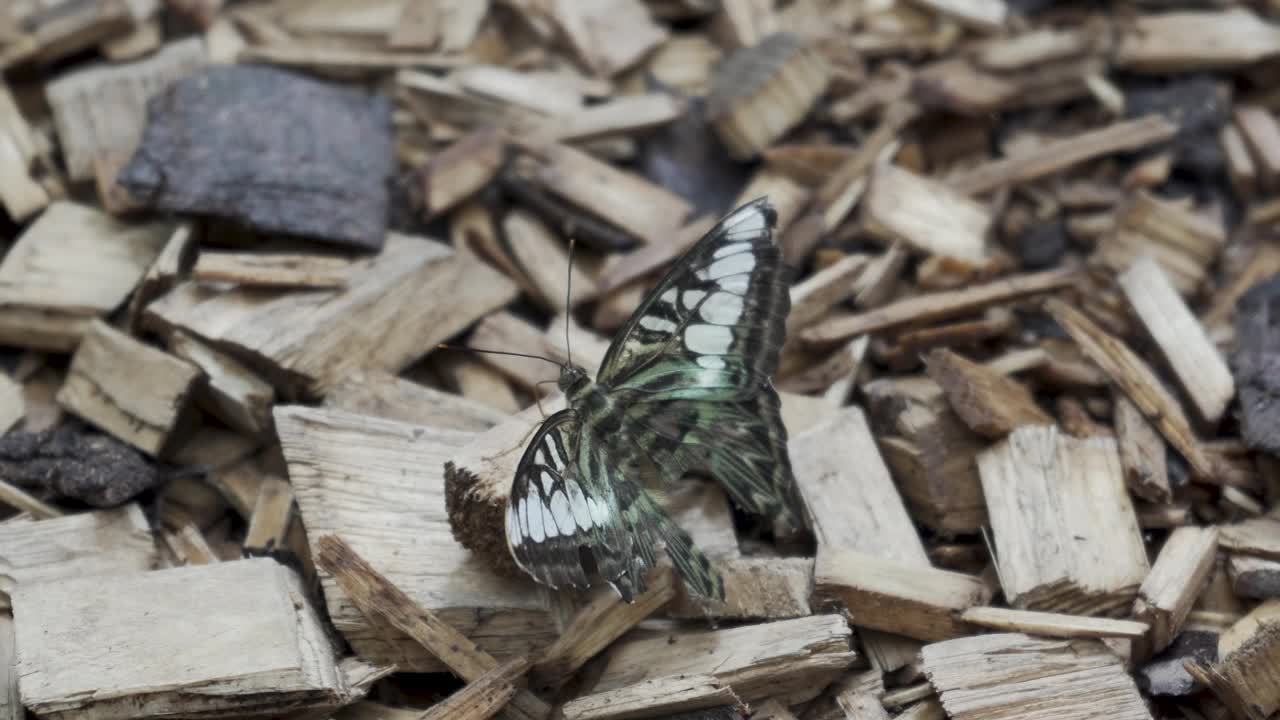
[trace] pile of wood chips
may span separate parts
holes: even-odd
[[[0,7],[0,403],[0,681],[0,719],[153,717],[694,719],[1267,718],[1280,709],[1280,191],[1280,4],[1273,0],[1104,3],[979,0],[6,0]],[[727,600],[704,609],[662,567],[630,606],[605,586],[585,596],[547,591],[513,569],[502,530],[505,497],[530,428],[564,401],[545,392],[557,369],[536,359],[438,349],[440,343],[534,354],[595,366],[650,284],[725,211],[762,194],[778,209],[778,239],[796,276],[778,385],[813,539],[783,548],[709,482],[690,482],[664,499],[726,576]]]

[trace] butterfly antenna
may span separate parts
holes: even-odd
[[[570,324],[572,320],[571,311],[571,294],[572,272],[574,252],[577,240],[572,235],[569,239],[569,250],[568,265],[566,283],[566,298],[565,302],[566,308],[566,322],[565,326],[566,352],[567,364],[572,367],[572,362],[570,344]]]
[[[444,344],[437,344],[437,349],[456,350],[465,352],[504,355],[529,358],[542,360],[554,364],[563,368],[563,364],[551,358],[543,356],[537,355],[514,352],[474,348]]]

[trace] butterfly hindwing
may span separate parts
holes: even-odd
[[[597,382],[612,389],[637,391],[634,402],[658,402],[671,399],[744,400],[754,396],[776,368],[790,300],[780,253],[771,236],[777,213],[763,200],[747,204],[727,216],[685,254],[647,296],[613,342],[601,366]]]
[[[618,468],[604,443],[593,443],[582,436],[583,429],[570,409],[549,417],[538,430],[519,463],[508,504],[506,523],[507,541],[518,565],[538,581],[553,588],[588,588],[592,576],[597,573],[616,588],[626,602],[645,591],[645,575],[657,564],[659,548],[665,547],[682,579],[690,588],[709,597],[723,598],[723,585],[704,554],[635,481],[618,473]]]

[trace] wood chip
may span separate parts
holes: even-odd
[[[246,287],[320,289],[345,287],[348,278],[358,267],[356,263],[345,258],[316,255],[216,252],[201,252],[192,270],[192,276],[197,282],[216,283],[227,283]]]
[[[1127,485],[1134,496],[1156,503],[1167,503],[1173,498],[1167,465],[1165,442],[1135,404],[1121,394],[1115,398],[1114,421],[1115,431]]]
[[[1275,27],[1243,7],[1218,10],[1173,12],[1140,16],[1124,27],[1119,39],[1115,60],[1120,67],[1141,72],[1160,72],[1228,69],[1248,65],[1280,53],[1280,34]]]
[[[259,559],[113,576],[67,578],[21,587],[12,595],[19,651],[17,669],[23,703],[45,717],[66,718],[87,713],[104,720],[138,717],[139,712],[205,717],[233,714],[269,714],[297,709],[337,707],[349,701],[349,690],[337,664],[336,651],[294,572],[271,560]],[[97,691],[106,685],[119,690],[106,694]],[[182,653],[186,662],[171,662],[176,653]],[[109,660],[100,654],[109,646]]]
[[[947,350],[935,350],[929,354],[926,364],[930,375],[947,395],[952,408],[971,429],[987,438],[1000,439],[1022,426],[1052,425],[1054,420],[1036,404],[1030,392],[1019,382]]]
[[[153,456],[163,455],[179,431],[197,382],[203,379],[203,372],[193,365],[133,339],[101,321],[94,320],[73,358],[68,377],[57,398],[60,405],[128,443]]]
[[[1186,459],[1194,472],[1205,478],[1213,477],[1214,472],[1177,401],[1164,387],[1149,367],[1122,342],[1104,331],[1080,311],[1057,299],[1051,299],[1045,305],[1056,321],[1079,343],[1086,355],[1100,367],[1143,414]]]
[[[17,221],[24,221],[47,206],[51,199],[48,192],[32,175],[39,154],[30,125],[18,107],[11,92],[5,84],[0,83],[0,164],[0,201],[9,216]]]
[[[1213,568],[1218,544],[1218,531],[1214,528],[1180,527],[1171,533],[1140,589],[1133,610],[1133,617],[1150,625],[1151,633],[1138,655],[1160,653],[1168,647],[1180,633],[1187,616]]]
[[[1001,586],[1009,603],[1017,608],[1081,614],[1115,614],[1127,610],[1150,568],[1131,501],[1127,495],[1115,441],[1107,438],[1076,439],[1059,433],[1055,427],[1023,427],[978,457],[977,462],[990,517]]]
[[[1192,407],[1201,421],[1211,426],[1218,423],[1235,393],[1234,381],[1225,361],[1156,261],[1147,256],[1136,262],[1117,279],[1136,315],[1154,341],[1190,399]]]
[[[1231,631],[1240,635],[1236,645],[1226,653],[1220,652],[1220,659],[1211,665],[1193,660],[1186,661],[1186,669],[1202,683],[1208,686],[1222,703],[1226,705],[1235,716],[1252,720],[1264,720],[1280,707],[1280,694],[1277,690],[1276,681],[1280,674],[1277,664],[1280,660],[1280,622],[1277,622],[1276,605],[1272,602],[1261,605],[1252,612],[1257,618],[1246,616]]]
[[[872,172],[862,209],[862,222],[867,232],[888,242],[900,240],[921,252],[980,263],[987,260],[986,238],[993,219],[986,208],[942,183],[921,176],[891,164],[878,164]]]
[[[948,716],[957,720],[976,720],[980,718],[1022,718],[1040,720],[1077,716],[1088,717],[1101,713],[1111,718],[1127,720],[1151,720],[1152,716],[1122,662],[1101,641],[1090,639],[1039,640],[1019,633],[978,635],[929,645],[921,652],[925,671],[937,691]]]
[[[331,389],[325,396],[325,405],[336,409],[408,423],[472,432],[483,431],[506,419],[507,414],[466,396],[440,391],[382,371],[369,371],[353,374]]]
[[[261,436],[271,428],[271,408],[276,398],[273,387],[238,360],[209,346],[184,332],[178,331],[169,337],[168,348],[175,356],[192,364],[204,373],[204,381],[196,390],[196,401],[228,425],[250,436]]]
[[[1023,633],[1034,636],[1060,638],[1112,638],[1141,639],[1151,627],[1146,623],[1132,621],[993,607],[974,607],[966,610],[960,616],[963,621],[994,630]]]

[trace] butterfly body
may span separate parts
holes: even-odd
[[[803,512],[786,453],[786,437],[770,375],[776,369],[789,300],[778,249],[771,238],[775,212],[761,199],[732,212],[691,249],[651,291],[611,345],[595,381],[581,367],[564,364],[559,381],[568,408],[548,418],[536,432],[517,469],[507,512],[507,540],[517,564],[539,582],[557,588],[585,588],[598,573],[628,601],[644,589],[644,578],[664,548],[691,593],[707,598],[723,599],[724,587],[714,566],[644,488],[674,483],[690,470],[705,473],[719,482],[738,505],[795,531],[803,526]]]

